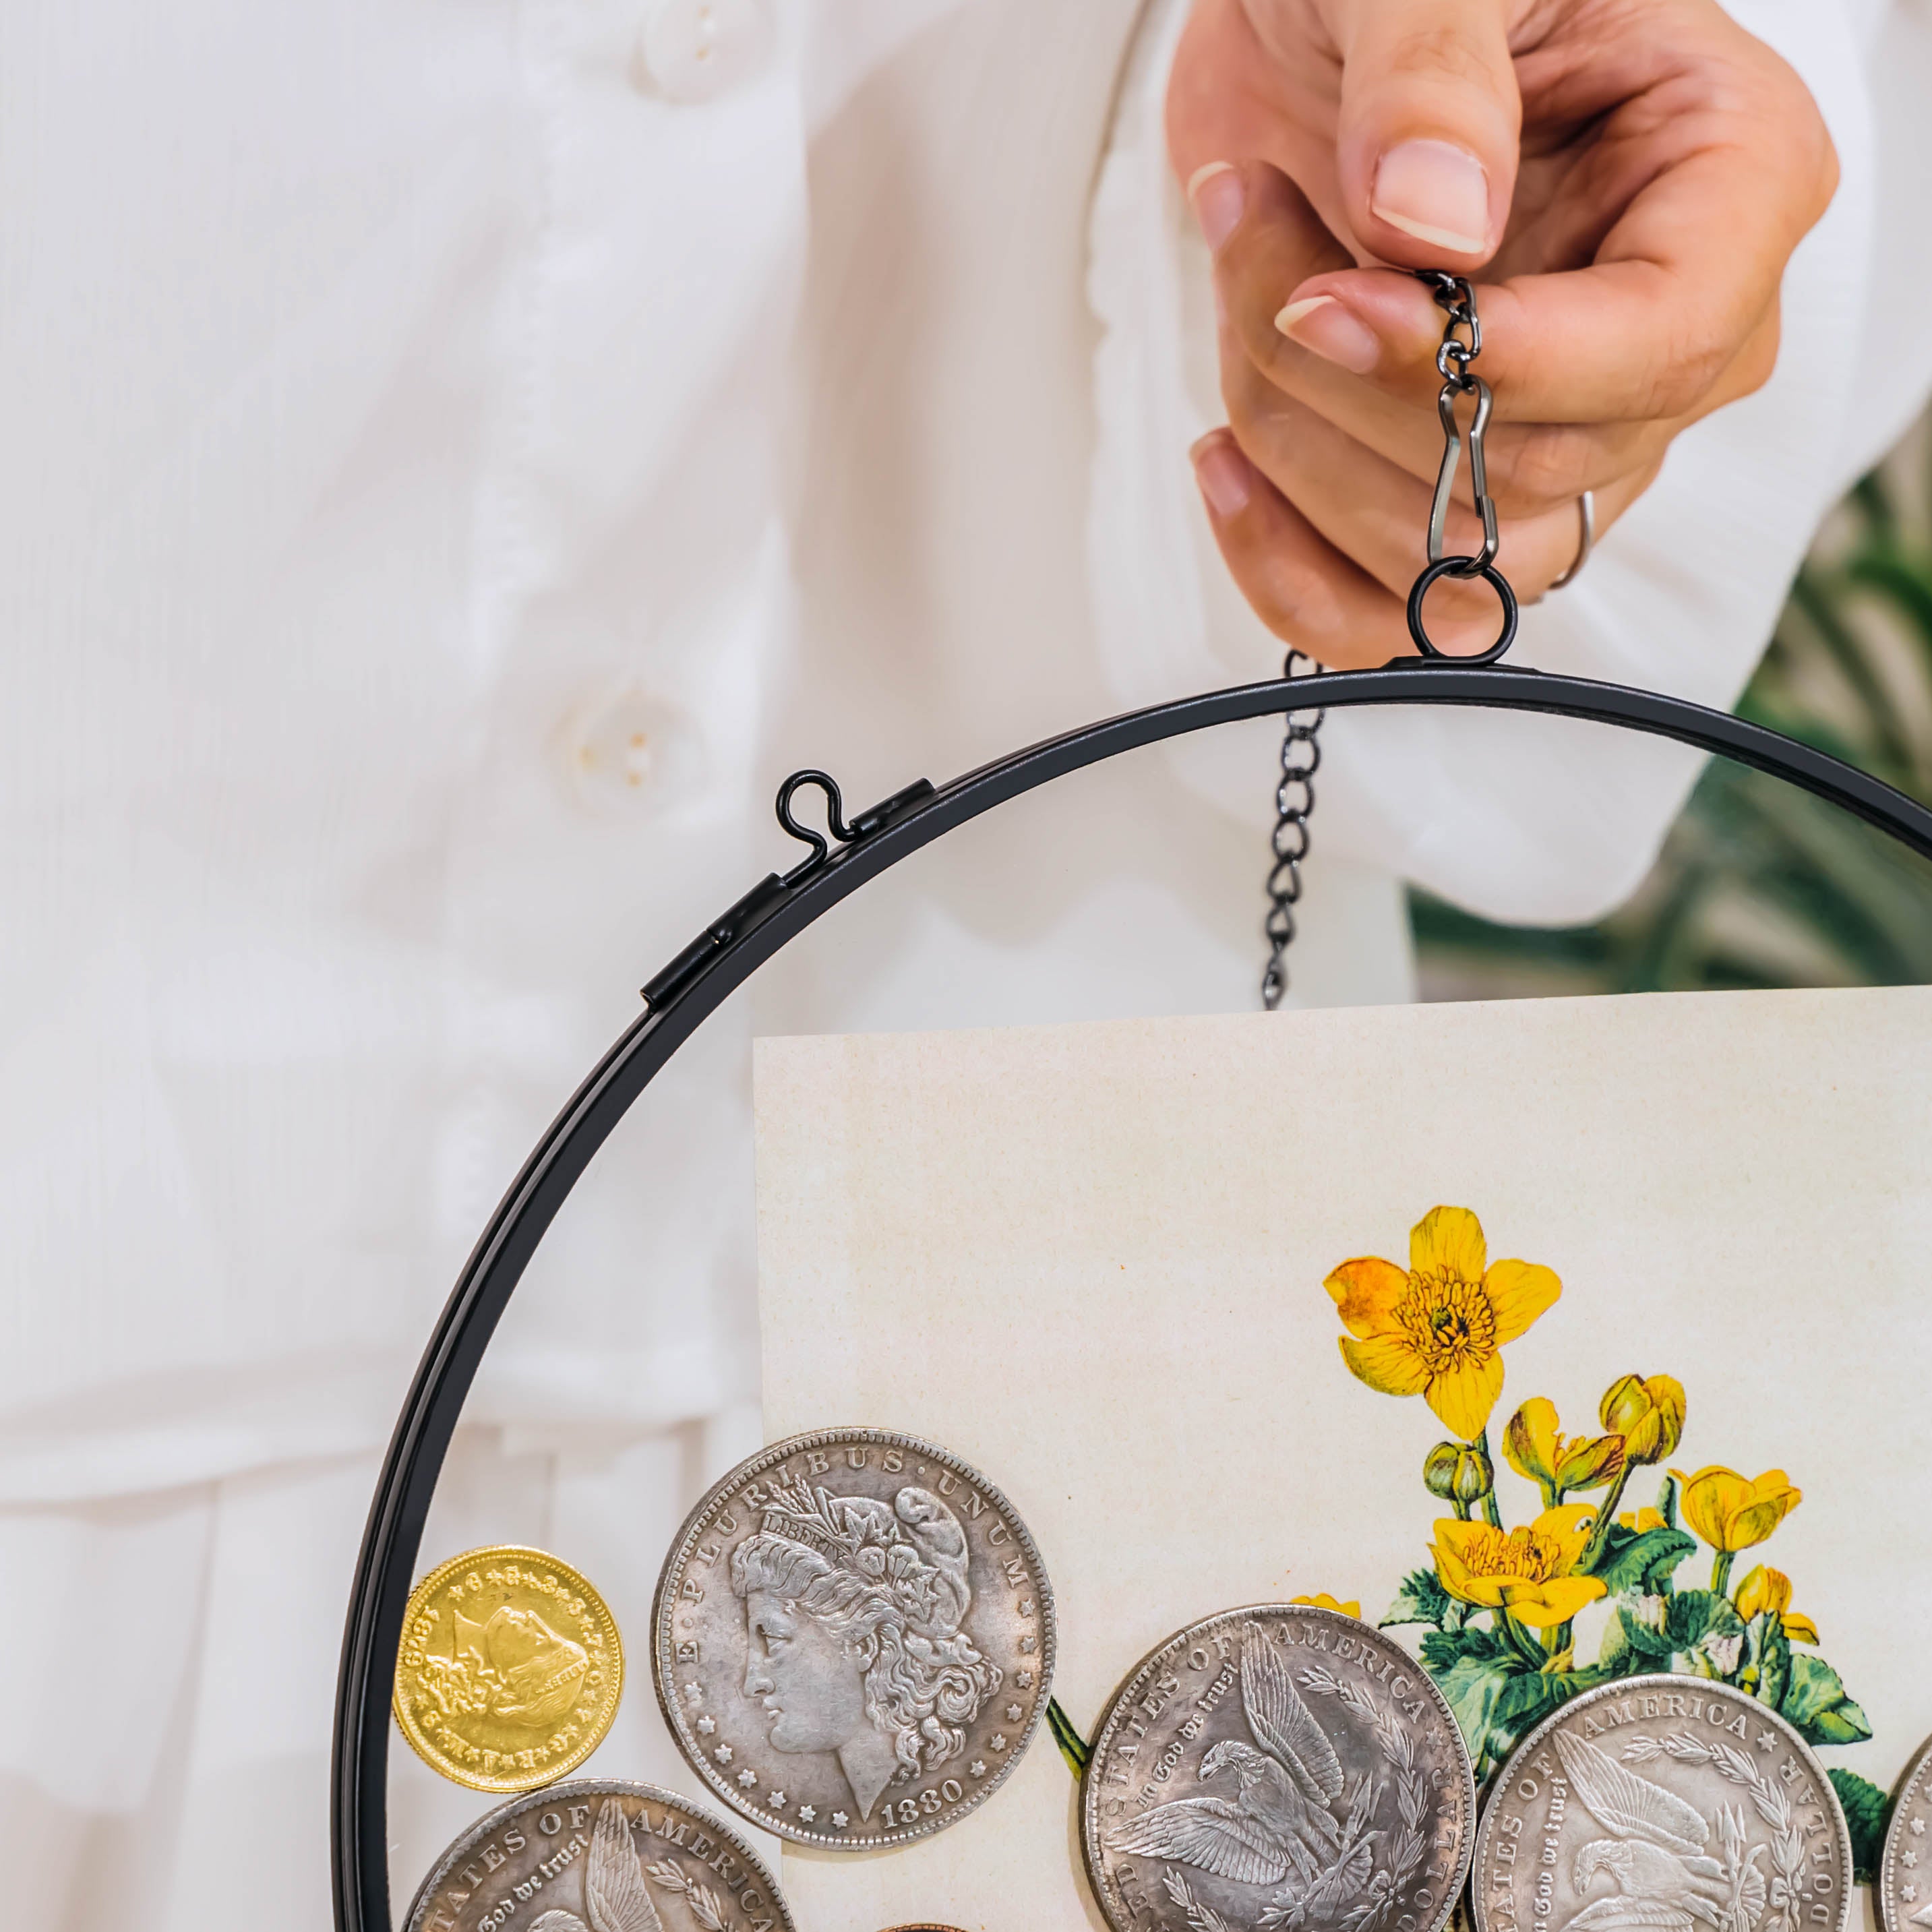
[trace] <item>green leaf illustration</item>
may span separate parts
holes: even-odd
[[[1659,1594],[1665,1580],[1696,1547],[1696,1539],[1682,1530],[1668,1527],[1655,1528],[1639,1533],[1617,1525],[1609,1530],[1592,1573],[1601,1577],[1611,1592]]]
[[[1468,1656],[1459,1658],[1439,1672],[1432,1671],[1438,1686],[1454,1713],[1471,1753],[1480,1760],[1492,1729],[1498,1701],[1512,1679],[1524,1674],[1524,1665],[1513,1656],[1495,1657]]]
[[[1789,1685],[1792,1654],[1790,1642],[1784,1632],[1781,1617],[1777,1611],[1766,1611],[1753,1618],[1747,1627],[1745,1652],[1737,1676],[1738,1684],[1774,1711],[1782,1704]]]
[[[1859,1883],[1874,1883],[1893,1802],[1885,1792],[1869,1780],[1842,1767],[1833,1767],[1827,1774],[1844,1810],[1852,1845],[1855,1876]]]
[[[1678,1592],[1667,1600],[1663,1634],[1673,1653],[1690,1653],[1708,1638],[1744,1637],[1744,1623],[1727,1597],[1705,1589]]]
[[[1450,1612],[1454,1603],[1433,1570],[1418,1569],[1406,1577],[1394,1602],[1380,1622],[1380,1628],[1424,1623],[1440,1628],[1450,1625]]]
[[[1606,1675],[1598,1666],[1564,1672],[1526,1672],[1509,1681],[1498,1696],[1491,1716],[1490,1755],[1501,1760],[1529,1730],[1573,1697],[1606,1681]]]
[[[1820,1657],[1796,1651],[1791,1654],[1790,1680],[1778,1709],[1808,1742],[1817,1744],[1845,1744],[1864,1741],[1872,1736],[1869,1724],[1861,1707],[1850,1698],[1837,1672]]]
[[[1644,1673],[1667,1667],[1673,1647],[1668,1636],[1644,1621],[1632,1604],[1621,1604],[1606,1628],[1600,1645],[1597,1668],[1607,1678]]]

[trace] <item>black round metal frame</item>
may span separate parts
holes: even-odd
[[[1683,700],[1620,686],[1492,664],[1431,656],[1375,670],[1250,684],[1151,706],[1046,740],[936,788],[922,779],[846,822],[837,785],[822,772],[795,773],[778,794],[780,823],[812,849],[790,872],[766,875],[642,988],[646,1008],[610,1048],[542,1137],[493,1216],[457,1281],[416,1371],[383,1463],[357,1565],[339,1670],[331,1798],[337,1932],[391,1932],[386,1784],[392,1680],[420,1538],[446,1450],[485,1347],[538,1243],[596,1151],[676,1049],[760,965],[858,888],[950,831],[1057,778],[1126,752],[1219,724],[1298,710],[1415,704],[1477,706],[1568,716],[1666,737],[1774,775],[1843,808],[1924,856],[1932,860],[1932,813],[1888,785],[1810,746],[1737,718]],[[810,786],[825,794],[830,838],[802,826],[793,810],[796,793]]]

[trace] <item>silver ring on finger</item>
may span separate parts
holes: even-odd
[[[1578,497],[1579,545],[1571,562],[1562,574],[1552,580],[1548,588],[1553,590],[1563,588],[1575,580],[1586,564],[1593,549],[1594,538],[1594,510],[1593,491],[1586,489]]]

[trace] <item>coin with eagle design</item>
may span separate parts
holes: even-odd
[[[1152,1653],[1117,1691],[1103,1718],[1082,1786],[1082,1841],[1089,1876],[1105,1916],[1118,1932],[1158,1925],[1224,1932],[1442,1932],[1461,1889],[1474,1834],[1477,1808],[1470,1761],[1451,1710],[1420,1664],[1397,1644],[1355,1618],[1313,1606],[1262,1605],[1228,1611],[1187,1626]]]

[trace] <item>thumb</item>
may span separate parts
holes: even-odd
[[[1516,176],[1522,108],[1501,0],[1343,0],[1336,23],[1344,59],[1336,163],[1348,218],[1361,245],[1386,260],[1406,267],[1447,266],[1466,271],[1488,260],[1502,239]]]

